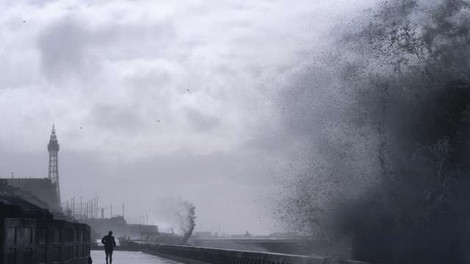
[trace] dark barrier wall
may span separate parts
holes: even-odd
[[[204,263],[221,264],[324,264],[328,263],[327,258],[283,254],[242,251],[208,248],[154,244],[140,244],[141,250],[145,253],[156,255],[166,258],[172,259],[181,262],[191,264],[200,264]]]
[[[190,244],[197,247],[214,248],[235,250],[242,251],[258,251],[276,253],[300,255],[308,255],[312,252],[316,252],[320,256],[329,251],[328,244],[326,241],[309,239],[276,239],[262,238],[258,239],[253,237],[248,239],[238,238],[199,238],[195,237],[189,241]]]
[[[20,218],[4,218],[0,220],[0,263],[9,264],[87,264],[90,253],[90,229],[88,225],[59,220],[43,220]]]

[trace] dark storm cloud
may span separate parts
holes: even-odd
[[[42,67],[48,77],[52,80],[60,79],[68,77],[71,75],[80,75],[81,70],[86,70],[86,61],[87,57],[86,50],[89,38],[86,30],[77,22],[69,18],[53,24],[49,26],[44,30],[39,38],[38,43],[42,60],[43,67]]]
[[[131,107],[119,106],[114,106],[102,104],[97,104],[92,108],[90,112],[90,116],[92,116],[91,124],[101,130],[106,130],[111,131],[114,133],[125,133],[129,135],[135,135],[135,133],[139,131],[139,127],[141,127],[145,125],[143,121]]]
[[[100,195],[101,199],[110,201],[116,193],[106,184],[117,177],[113,189],[123,191],[136,179],[136,187],[142,194],[181,196],[195,202],[200,226],[204,228],[219,224],[234,232],[252,231],[267,232],[270,219],[259,220],[253,200],[272,184],[269,177],[275,169],[289,166],[288,156],[296,147],[308,144],[299,140],[313,128],[317,131],[328,131],[320,127],[336,128],[326,124],[316,127],[314,117],[305,117],[310,100],[314,100],[319,112],[325,106],[319,102],[329,96],[321,87],[323,81],[318,82],[318,89],[303,88],[302,97],[282,90],[299,75],[321,49],[329,45],[327,34],[339,17],[365,6],[368,1],[355,2],[329,1],[214,1],[203,2],[180,1],[123,1],[45,1],[38,5],[27,0],[1,3],[0,30],[0,70],[5,73],[0,76],[0,110],[5,129],[0,133],[0,149],[18,149],[18,155],[1,154],[7,161],[0,168],[1,176],[7,176],[22,159],[45,155],[37,164],[47,161],[45,146],[51,124],[55,122],[61,148],[61,177],[63,197]],[[281,121],[273,103],[283,100],[290,104],[286,110],[293,117]],[[122,199],[132,200],[133,205],[142,205],[141,212],[151,206],[151,202],[142,202],[143,197],[127,194]],[[22,176],[41,174],[25,168]],[[245,218],[232,221],[237,215]]]
[[[95,25],[87,21],[87,17],[81,16],[67,15],[53,21],[39,33],[38,44],[41,56],[42,68],[52,82],[66,78],[93,78],[95,71],[103,69],[98,60],[105,58],[115,61],[125,60],[131,56],[135,59],[142,58],[146,59],[165,56],[166,47],[173,41],[175,32],[173,24],[167,21],[149,22],[149,24],[135,23],[122,23],[116,15],[110,24],[102,25]]]

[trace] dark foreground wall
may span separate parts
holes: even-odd
[[[268,253],[230,250],[209,248],[205,248],[186,246],[160,245],[159,244],[141,244],[141,250],[145,253],[156,255],[166,258],[175,260],[183,263],[194,264],[210,263],[215,264],[324,264],[328,263],[326,258],[284,254]]]
[[[88,225],[59,220],[24,218],[2,218],[0,221],[0,263],[9,264],[86,264],[90,255],[90,229]]]

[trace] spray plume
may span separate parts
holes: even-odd
[[[350,244],[351,257],[359,260],[382,263],[470,263],[467,247],[470,240],[470,191],[470,140],[470,64],[470,2],[462,0],[396,0],[382,3],[376,10],[369,11],[367,18],[359,19],[339,37],[337,49],[329,55],[330,66],[312,66],[304,75],[282,99],[282,104],[292,106],[285,116],[290,131],[299,141],[304,142],[302,154],[306,156],[308,163],[280,207],[283,219],[297,228],[329,242],[333,249],[341,244]],[[298,108],[307,109],[309,117],[298,117]],[[295,107],[293,101],[305,97]]]
[[[157,219],[158,224],[163,230],[170,229],[171,233],[175,233],[179,237],[175,241],[175,243],[186,243],[186,242],[192,234],[195,226],[195,206],[191,203],[185,200],[179,199],[161,199],[157,201],[154,219]]]

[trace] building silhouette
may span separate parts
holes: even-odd
[[[59,181],[58,160],[59,143],[58,143],[54,125],[53,126],[48,146],[49,156],[49,172],[47,178],[8,178],[0,179],[0,187],[4,184],[6,184],[21,191],[21,193],[25,193],[34,198],[41,201],[51,210],[55,212],[59,212],[62,211],[61,206]],[[31,200],[30,198],[22,197],[25,199]]]

